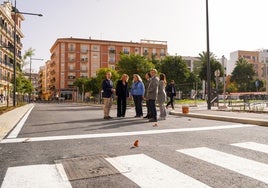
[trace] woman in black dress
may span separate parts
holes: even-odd
[[[129,96],[128,82],[129,76],[127,74],[123,74],[120,80],[117,81],[116,89],[117,105],[117,117],[125,117],[126,109],[126,103],[127,99]]]

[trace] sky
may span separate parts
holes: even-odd
[[[206,39],[206,0],[167,0],[163,1],[157,0],[57,0],[53,1],[43,0],[17,0],[17,9],[22,12],[39,13],[43,14],[43,17],[24,15],[25,19],[22,25],[22,30],[24,34],[23,45],[23,53],[30,48],[35,50],[33,58],[44,59],[44,61],[32,61],[32,69],[37,72],[40,66],[45,65],[45,61],[50,59],[50,49],[57,39],[69,37],[87,39],[87,38],[118,41],[129,41],[138,42],[143,39],[167,41],[168,47],[168,51],[169,55],[195,56],[207,50]],[[268,27],[267,23],[268,13],[267,9],[268,5],[268,0],[208,0],[209,4],[209,26],[210,52],[220,58],[223,54],[228,60],[231,52],[239,50],[249,50],[268,49]],[[16,0],[10,0],[13,4]]]

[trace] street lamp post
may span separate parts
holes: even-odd
[[[219,109],[219,95],[218,88],[219,82],[220,70],[218,69],[214,72],[216,79],[216,85],[217,99],[217,106]]]
[[[30,56],[30,65],[29,78],[31,85],[32,83],[32,68],[31,70],[32,64],[32,60],[38,60],[43,61],[43,59],[37,58],[32,58],[32,56]],[[29,94],[29,102],[31,102],[31,98],[32,90]]]
[[[209,111],[211,108],[211,72],[210,61],[210,57],[209,40],[209,22],[208,5],[208,0],[206,0],[206,24],[207,40],[207,96],[208,94],[207,101],[207,107]]]
[[[225,58],[223,54],[222,59],[222,64],[224,68],[223,79],[223,85],[224,83],[223,88],[224,86],[223,91],[224,105],[225,108],[226,106],[226,98],[225,100],[226,96],[226,73]]]
[[[16,41],[17,25],[16,27],[17,23],[17,13],[22,14],[32,15],[36,16],[40,16],[40,17],[44,15],[40,14],[30,13],[25,12],[21,12],[17,10],[16,1],[17,0],[15,0],[13,10],[12,10],[14,13],[14,33],[13,38],[14,44],[13,53],[14,57],[13,62],[13,78],[14,82],[13,91],[13,105],[15,108],[16,104],[16,49],[17,51],[16,47],[17,41]]]

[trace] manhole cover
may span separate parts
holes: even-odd
[[[104,159],[110,157],[106,155],[101,155],[103,156],[86,156],[74,158],[64,159],[60,160],[56,160],[55,163],[60,163],[62,164],[67,175],[69,180],[71,181],[73,180],[86,179],[95,177],[111,175],[120,173],[117,169],[112,166],[109,162]]]

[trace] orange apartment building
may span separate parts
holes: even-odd
[[[58,38],[50,49],[51,55],[51,59],[46,65],[46,80],[49,98],[52,98],[56,96],[63,97],[67,100],[76,100],[76,89],[73,85],[76,78],[85,77],[95,77],[97,72],[101,68],[108,68],[115,69],[116,64],[120,58],[120,53],[129,54],[133,54],[151,57],[154,56],[159,59],[167,55],[167,41],[147,40],[142,40],[139,42],[128,42],[116,41],[100,40],[86,39],[74,38]]]
[[[259,55],[261,53],[258,51],[246,51],[240,50],[230,53],[230,57],[229,66],[229,68],[231,63],[232,67],[230,71],[229,72],[230,75],[232,70],[233,71],[234,68],[237,60],[242,57],[250,63],[253,64],[255,72],[256,72],[256,77],[260,79],[266,79],[262,76],[264,75],[263,71],[263,67],[264,65],[265,64],[261,63]]]

